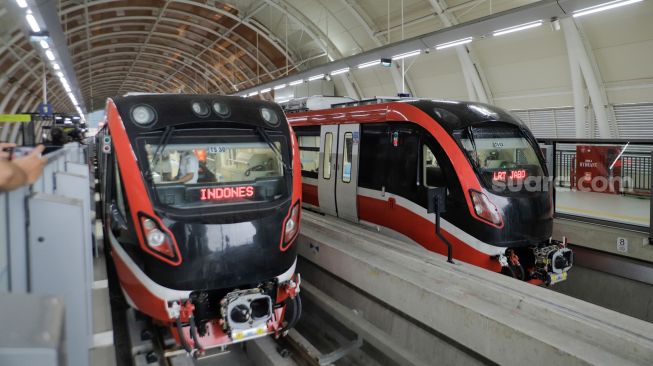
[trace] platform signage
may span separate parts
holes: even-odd
[[[0,114],[0,122],[31,122],[31,115],[29,114]]]
[[[53,115],[54,111],[54,109],[52,105],[48,103],[40,103],[38,107],[38,112],[41,117],[49,117]]]
[[[618,237],[616,243],[616,248],[618,252],[624,253],[628,252],[628,238]]]
[[[622,161],[619,146],[606,146],[578,145],[576,148],[576,162],[573,167],[571,174],[573,178],[571,183],[572,187],[582,191],[618,194],[620,190],[620,179],[615,179],[621,177]]]

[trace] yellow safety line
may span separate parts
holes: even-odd
[[[566,206],[560,205],[556,205],[556,208],[568,211],[586,214],[591,215],[597,217],[611,218],[615,218],[623,220],[632,221],[648,225],[650,221],[641,221],[643,217],[636,216],[624,215],[611,213],[607,213],[603,211],[597,211],[584,209],[574,208]]]

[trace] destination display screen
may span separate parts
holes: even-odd
[[[204,201],[220,201],[231,200],[246,199],[254,197],[255,191],[255,187],[250,185],[245,186],[227,187],[221,187],[199,188],[199,200]]]
[[[516,180],[522,180],[526,178],[528,174],[525,169],[519,169],[515,170],[501,170],[493,172],[493,181],[505,182],[509,180],[515,181]]]

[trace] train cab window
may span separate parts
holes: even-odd
[[[330,179],[331,175],[331,168],[332,164],[331,163],[332,155],[333,133],[329,132],[325,134],[324,152],[323,167],[323,179]]]
[[[446,181],[442,169],[437,160],[435,156],[431,150],[425,143],[422,147],[422,169],[423,185],[430,187],[441,187],[446,186]]]
[[[544,173],[542,165],[535,150],[537,146],[529,140],[519,128],[510,125],[497,123],[498,124],[479,127],[471,127],[465,130],[457,131],[454,134],[466,151],[469,159],[482,178],[486,186],[496,188],[502,186],[507,187],[506,183],[522,181],[526,178],[532,176],[542,176]],[[502,183],[501,186],[495,183]]]
[[[278,200],[288,195],[283,160],[287,151],[285,140],[278,137],[272,137],[272,146],[256,137],[243,136],[220,140],[215,138],[194,136],[192,137],[175,137],[161,149],[157,149],[159,137],[145,140],[141,152],[148,164],[153,185],[152,189],[161,204],[182,209],[190,209],[222,204],[239,204]]]
[[[351,175],[353,148],[353,135],[350,131],[344,134],[344,149],[342,165],[343,166],[342,173],[342,180],[345,184],[351,182]]]
[[[318,178],[319,164],[319,135],[310,135],[300,136],[298,138],[302,176],[314,178]]]

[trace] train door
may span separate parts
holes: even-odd
[[[337,216],[337,209],[335,197],[336,189],[337,146],[338,140],[338,125],[322,125],[320,133],[319,169],[318,184],[318,197],[320,210],[326,214]]]
[[[360,139],[360,124],[347,124],[339,126],[338,137],[337,171],[336,188],[335,192],[338,217],[352,221],[358,221],[357,202],[358,168],[359,143]]]

